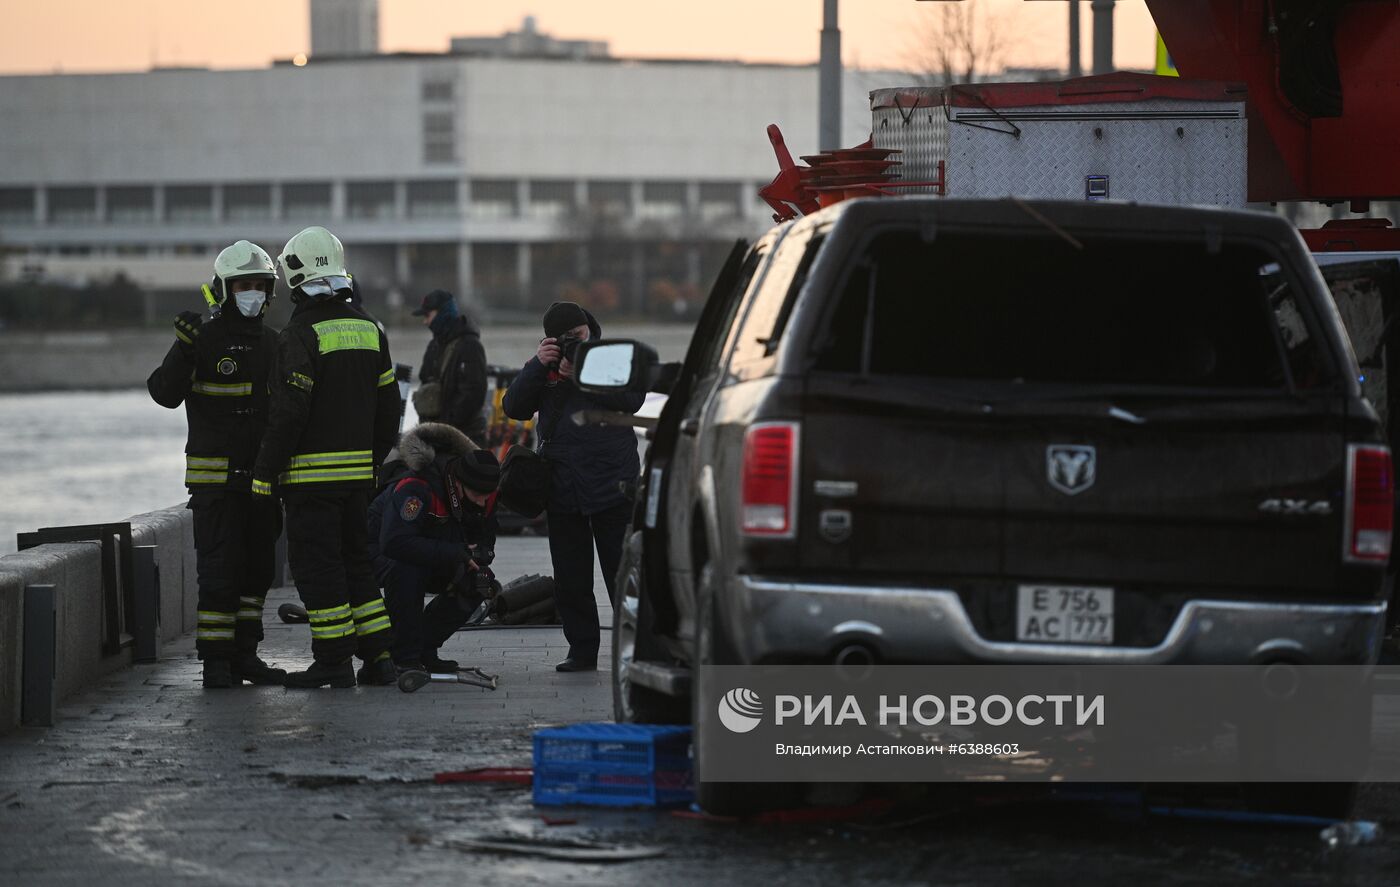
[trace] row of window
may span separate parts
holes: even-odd
[[[333,212],[333,183],[288,183],[281,186],[280,214],[276,209],[273,184],[169,185],[158,195],[155,185],[108,186],[100,193],[95,186],[54,186],[46,189],[47,217],[51,223],[150,222],[158,219],[158,197],[163,197],[165,222],[240,221],[326,217]],[[646,218],[680,217],[687,213],[690,188],[687,182],[643,182],[638,190],[631,182],[544,180],[472,180],[464,190],[456,179],[405,182],[404,209],[409,218],[454,217],[460,213],[461,195],[466,191],[472,215],[506,217],[518,215],[562,217],[584,207],[633,213]],[[354,219],[393,218],[398,216],[398,183],[392,181],[346,182],[344,186],[345,217]],[[744,215],[752,187],[736,182],[701,182],[698,189],[699,213],[708,218]],[[39,200],[35,187],[0,187],[0,224],[30,224],[37,219]],[[640,202],[633,206],[635,190]]]
[[[29,257],[91,257],[106,258],[117,257],[140,258],[184,258],[216,255],[223,247],[219,245],[203,243],[185,243],[181,244],[155,246],[140,244],[103,245],[75,244],[50,245],[31,247],[24,254]]]

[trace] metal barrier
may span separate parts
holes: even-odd
[[[17,535],[17,548],[21,551],[49,543],[97,542],[101,543],[102,585],[104,628],[103,656],[115,655],[135,642],[127,627],[134,623],[135,590],[132,536],[130,522],[45,528]]]
[[[132,602],[131,632],[134,638],[133,661],[150,663],[158,660],[160,647],[160,578],[157,545],[142,545],[133,547],[135,581]]]
[[[54,585],[28,585],[24,590],[22,673],[23,677],[20,722],[27,726],[53,726],[56,706],[55,691],[56,664],[56,598]]]

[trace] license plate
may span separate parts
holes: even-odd
[[[1017,620],[1017,641],[1080,644],[1112,644],[1114,637],[1114,590],[1109,588],[1049,585],[1020,585],[1018,589]]]

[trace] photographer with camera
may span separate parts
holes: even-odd
[[[574,302],[555,302],[543,315],[544,336],[534,357],[527,362],[504,395],[503,406],[508,417],[524,421],[539,413],[536,429],[542,442],[541,453],[551,465],[551,483],[548,501],[549,543],[555,583],[555,602],[570,649],[567,658],[555,666],[561,672],[596,670],[600,633],[593,578],[595,546],[610,601],[632,506],[622,493],[621,482],[634,483],[640,471],[636,437],[631,427],[576,425],[570,418],[581,410],[605,410],[633,414],[644,404],[644,393],[597,395],[583,393],[573,384],[574,358],[580,342],[601,337],[601,327],[592,315]]]
[[[421,423],[404,434],[397,449],[401,468],[391,476],[369,509],[370,553],[377,578],[385,589],[385,603],[397,632],[390,652],[397,670],[456,671],[457,662],[439,658],[439,648],[463,625],[486,598],[494,577],[491,570],[497,531],[495,511],[496,489],[501,471],[492,451],[477,448],[460,430],[442,423]],[[437,596],[425,606],[424,599],[429,593]]]

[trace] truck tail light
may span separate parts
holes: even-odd
[[[1348,447],[1347,485],[1343,560],[1364,563],[1384,563],[1388,561],[1392,544],[1394,487],[1391,452],[1386,446],[1353,444]]]
[[[796,529],[796,505],[798,481],[799,425],[794,422],[768,422],[754,424],[747,429],[744,439],[741,488],[741,531],[744,535],[774,538],[792,538]]]

